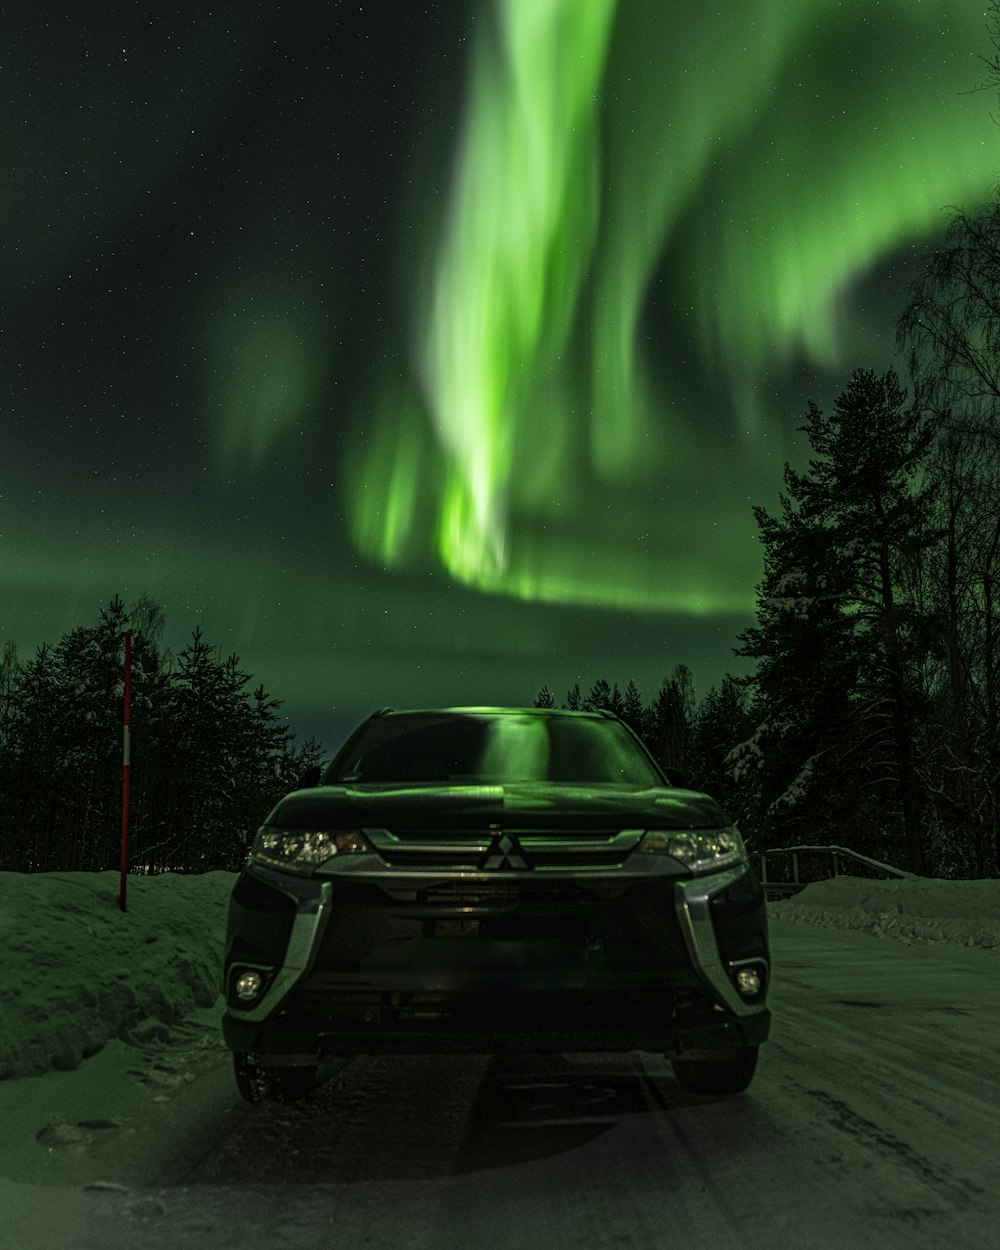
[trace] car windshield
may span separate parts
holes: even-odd
[[[411,715],[373,719],[347,744],[330,765],[324,778],[325,783],[433,783],[449,785],[498,784],[541,781],[574,784],[610,784],[641,789],[664,784],[624,726],[613,721],[570,717],[564,718],[509,714],[495,716],[457,713],[446,715]]]

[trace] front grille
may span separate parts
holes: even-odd
[[[405,846],[432,842],[453,841],[460,844],[473,842],[486,845],[500,832],[500,826],[456,831],[443,831],[438,827],[422,829],[408,827],[382,830]],[[555,829],[509,828],[504,826],[503,831],[522,839],[559,839],[575,844],[587,844],[596,846],[617,838],[623,831],[616,828],[585,830],[571,828]]]
[[[516,854],[526,870],[579,869],[612,869],[622,865],[641,839],[642,831],[613,829],[584,830],[570,829],[505,829],[493,828],[447,831],[437,829],[366,829],[366,836],[382,860],[389,866],[423,870],[435,868],[468,871],[482,869],[499,837],[505,835],[516,843]]]

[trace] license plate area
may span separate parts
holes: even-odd
[[[583,945],[587,942],[587,921],[581,917],[525,916],[508,916],[473,918],[460,917],[438,918],[428,922],[424,932],[426,936],[446,938],[484,938],[503,941],[522,941],[528,939],[542,939],[568,941]]]
[[[447,938],[474,938],[482,936],[481,921],[477,919],[455,918],[445,918],[429,922],[429,936]]]

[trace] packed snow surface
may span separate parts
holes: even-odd
[[[990,1074],[1000,1009],[995,989],[1000,930],[1000,882],[838,879],[809,886],[791,900],[772,904],[772,1034],[748,1094],[720,1101],[683,1093],[663,1057],[651,1054],[551,1056],[362,1056],[330,1066],[313,1096],[299,1104],[250,1107],[238,1100],[220,1030],[219,978],[226,906],[235,875],[129,877],[127,912],[117,907],[118,875],[0,873],[0,1231],[2,1250],[305,1250],[335,1244],[381,1250],[491,1250],[506,1237],[526,1250],[659,1250],[676,1244],[688,1250],[983,1250],[1000,1245],[1000,1096]]]

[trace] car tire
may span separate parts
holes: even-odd
[[[274,1101],[286,1103],[297,1101],[307,1096],[313,1089],[319,1065],[285,1066],[267,1066],[260,1063],[255,1054],[247,1052],[234,1052],[233,1056],[236,1085],[242,1098],[251,1103]]]
[[[757,1063],[759,1046],[738,1046],[732,1058],[713,1060],[693,1060],[673,1059],[672,1066],[676,1080],[687,1091],[700,1094],[729,1095],[740,1093],[748,1087],[754,1074]]]

